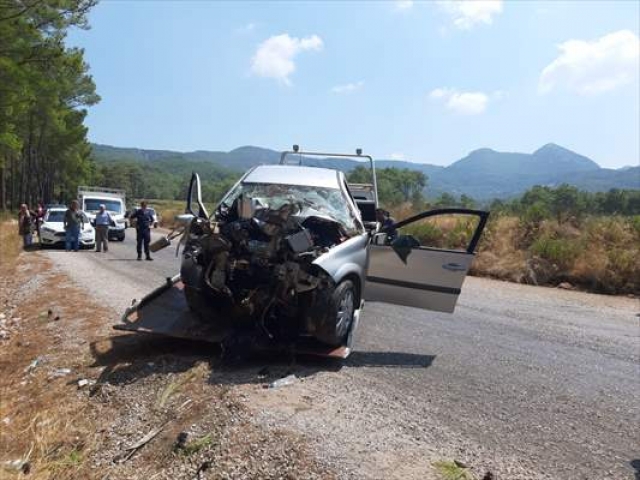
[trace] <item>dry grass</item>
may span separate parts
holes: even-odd
[[[18,226],[16,220],[5,219],[4,221],[0,221],[0,276],[10,275],[14,268],[19,254],[22,248],[22,239],[18,233]]]
[[[176,216],[184,213],[186,204],[184,200],[159,200],[148,200],[149,205],[153,208],[155,208],[159,216],[159,222],[161,227],[169,229],[173,228],[175,225],[175,218]],[[213,205],[205,205],[210,214],[213,210]]]
[[[88,478],[83,474],[85,453],[92,448],[94,436],[89,406],[77,396],[74,375],[83,375],[83,358],[80,352],[67,352],[70,357],[62,357],[66,338],[51,333],[60,330],[72,330],[70,323],[73,314],[82,316],[90,314],[91,305],[79,310],[77,306],[86,304],[86,297],[66,289],[66,279],[48,273],[50,266],[46,260],[33,252],[21,253],[21,242],[15,223],[0,223],[0,247],[2,274],[0,289],[0,311],[21,319],[11,330],[11,337],[0,344],[0,479],[22,477],[4,462],[20,461],[28,462],[29,477],[38,480],[77,478]],[[23,291],[37,277],[39,286],[37,302],[28,300]],[[65,376],[52,375],[55,369],[69,366],[73,373]],[[46,314],[51,307],[61,319],[56,322]],[[41,359],[33,369],[26,368],[37,358]],[[93,326],[88,322],[84,328],[91,330]],[[65,299],[64,305],[59,303],[61,297]],[[7,305],[16,305],[11,310]]]
[[[491,277],[514,282],[541,285],[556,285],[567,282],[589,291],[613,294],[638,294],[640,290],[640,217],[603,216],[587,218],[581,221],[559,223],[555,220],[529,221],[514,216],[494,215],[490,219],[482,237],[471,271],[474,275]],[[468,243],[476,224],[475,219],[462,216],[447,216],[427,219],[405,227],[402,233],[414,235],[422,244],[438,248],[461,249]],[[404,219],[415,213],[409,205],[401,205],[392,212],[395,219]]]
[[[632,219],[625,217],[592,217],[577,225],[548,220],[535,224],[527,224],[515,217],[500,216],[492,220],[486,230],[473,269],[474,274],[519,282],[552,285],[568,282],[590,291],[613,294],[637,294],[640,290],[640,233],[635,227]]]
[[[519,219],[512,217],[500,217],[492,220],[484,232],[476,259],[473,264],[471,274],[485,276],[521,283],[525,282],[527,269],[526,252],[519,247]]]

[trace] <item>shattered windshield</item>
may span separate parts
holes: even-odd
[[[342,192],[338,189],[297,185],[268,184],[252,183],[243,183],[238,185],[225,196],[220,204],[230,208],[234,201],[241,195],[253,199],[257,206],[264,208],[277,209],[287,204],[295,204],[301,206],[300,216],[321,216],[328,217],[339,222],[348,230],[358,230],[359,223],[350,208]]]
[[[107,211],[118,213],[122,213],[122,205],[121,201],[117,200],[113,200],[102,198],[85,198],[84,201],[84,210],[91,212],[98,211],[101,204],[104,204]]]

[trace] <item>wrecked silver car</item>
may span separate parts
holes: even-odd
[[[188,305],[203,321],[232,325],[237,329],[258,329],[271,339],[292,340],[299,335],[308,335],[328,345],[338,346],[345,343],[353,320],[357,317],[362,301],[362,288],[366,279],[368,233],[365,228],[356,205],[350,195],[344,174],[331,169],[283,165],[257,166],[247,173],[223,199],[211,218],[196,218],[190,226],[186,239],[180,273]]]
[[[259,165],[247,172],[225,196],[210,216],[201,200],[199,177],[194,173],[190,183],[182,240],[183,249],[180,274],[127,310],[118,329],[149,332],[219,342],[243,335],[263,345],[293,346],[296,351],[343,357],[349,354],[355,331],[365,299],[442,311],[452,312],[488,216],[487,212],[464,209],[444,209],[425,212],[385,228],[376,222],[377,192],[373,159],[369,156],[303,153],[309,155],[369,158],[373,181],[371,185],[349,185],[343,173],[334,169],[286,164],[287,153],[303,154],[295,149],[284,153],[280,165]],[[415,225],[426,218],[460,213],[478,219],[471,239],[465,248],[451,250],[423,246],[413,234]]]

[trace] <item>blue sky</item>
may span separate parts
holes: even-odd
[[[640,155],[640,24],[640,2],[532,2],[391,2],[233,2],[103,1],[90,13],[91,30],[70,32],[69,43],[84,48],[102,101],[89,112],[90,139],[95,142],[128,147],[181,150],[229,150],[242,145],[256,145],[281,150],[297,143],[308,149],[352,152],[358,146],[379,158],[400,158],[413,161],[447,165],[478,148],[530,152],[551,141],[586,155],[608,168],[639,164]]]

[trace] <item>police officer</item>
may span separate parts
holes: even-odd
[[[141,203],[141,208],[137,209],[130,217],[133,221],[135,219],[137,236],[136,240],[137,258],[138,261],[142,260],[142,247],[144,243],[144,249],[147,261],[151,261],[153,260],[150,255],[149,247],[150,243],[150,229],[154,222],[152,213],[147,208],[147,202],[143,201]]]

